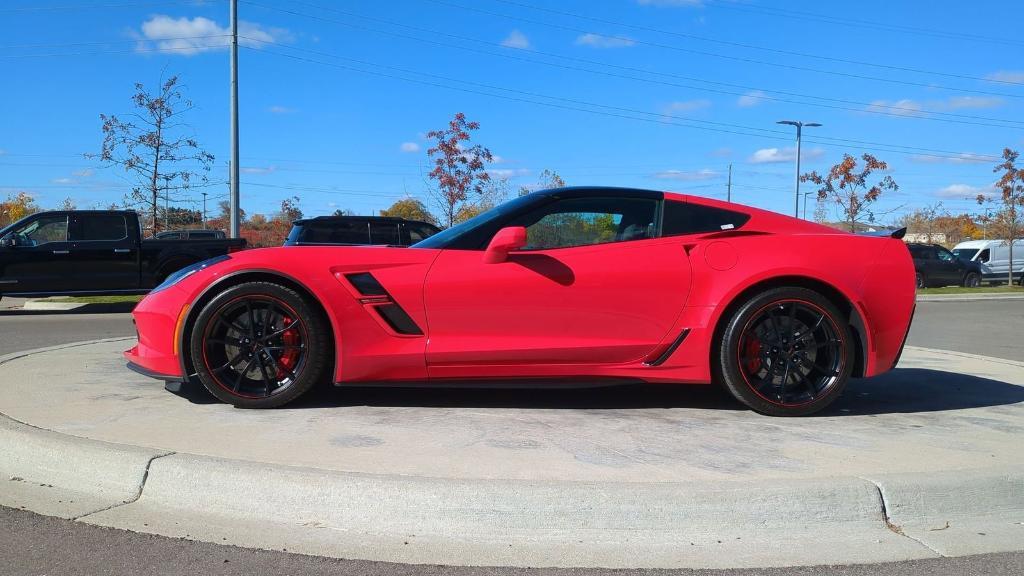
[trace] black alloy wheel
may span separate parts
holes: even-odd
[[[325,322],[303,297],[289,288],[267,282],[254,282],[231,287],[218,295],[203,308],[191,333],[191,358],[201,381],[212,394],[226,402],[243,408],[267,408],[281,406],[300,396],[320,380],[328,359]]]
[[[845,387],[852,371],[854,347],[852,332],[846,320],[833,304],[817,292],[801,288],[779,288],[768,291],[749,300],[732,315],[725,329],[716,364],[718,376],[727,389],[738,399],[751,408],[764,414],[782,416],[806,415],[823,409],[836,399]]]

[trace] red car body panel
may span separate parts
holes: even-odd
[[[747,291],[769,283],[812,284],[842,298],[850,309],[850,322],[861,342],[861,376],[872,376],[892,369],[908,332],[914,305],[914,271],[911,257],[901,239],[858,236],[759,209],[665,192],[665,201],[725,208],[751,216],[740,229],[554,249],[512,252],[504,263],[484,263],[483,250],[369,247],[286,247],[244,251],[145,298],[134,310],[140,344],[125,353],[129,361],[154,375],[170,379],[186,377],[182,355],[189,325],[206,295],[241,278],[282,279],[308,292],[323,308],[333,330],[336,352],[334,378],[337,383],[408,382],[521,378],[624,378],[655,382],[709,383],[716,328]],[[385,301],[364,296],[345,275],[369,272],[421,330],[420,335],[396,332],[374,309]]]

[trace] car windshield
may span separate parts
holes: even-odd
[[[975,257],[979,251],[978,249],[968,248],[959,248],[951,250],[955,255],[962,260],[969,261]]]
[[[521,208],[530,204],[536,200],[529,195],[525,195],[499,205],[468,220],[437,233],[432,236],[412,245],[413,248],[443,248],[456,238],[479,227],[485,226],[494,221],[505,217],[516,212]]]

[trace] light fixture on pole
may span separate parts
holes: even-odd
[[[795,191],[795,209],[794,216],[800,218],[800,172],[802,127],[818,127],[823,125],[819,123],[805,123],[800,121],[784,120],[776,122],[779,124],[791,125],[796,127],[796,168]]]

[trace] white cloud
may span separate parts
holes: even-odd
[[[795,147],[787,147],[785,148],[770,148],[760,149],[756,151],[748,158],[748,162],[755,164],[793,162],[796,158],[796,151]],[[818,158],[824,154],[824,150],[819,148],[802,149],[802,160],[810,160]]]
[[[215,21],[202,17],[189,18],[185,17],[175,18],[165,15],[155,15],[141,24],[141,35],[135,34],[139,39],[138,50],[156,49],[176,54],[191,55],[209,51],[227,48],[230,42],[230,28],[220,27]],[[265,42],[288,42],[292,40],[292,34],[286,29],[265,27],[259,24],[245,21],[239,21],[239,43],[246,46],[259,46]]]
[[[996,97],[985,97],[959,96],[957,97],[952,97],[944,103],[946,108],[951,110],[966,109],[972,109],[992,108],[1000,106],[1004,103],[1003,99]]]
[[[506,47],[518,49],[528,49],[532,47],[529,40],[523,33],[516,29],[513,29],[506,38],[502,40],[501,45]]]
[[[267,174],[275,172],[277,170],[276,166],[258,167],[246,167],[242,166],[244,167],[240,167],[240,172],[247,174]]]
[[[61,178],[52,179],[50,183],[57,184],[66,185],[75,184],[77,181],[71,178],[63,177]]]
[[[767,94],[760,90],[753,90],[741,96],[737,100],[737,105],[740,107],[752,107],[762,103]]]
[[[712,102],[706,99],[696,99],[698,100],[680,101],[671,102],[664,108],[663,113],[669,115],[680,112],[691,112],[707,108],[711,106]]]
[[[637,0],[638,5],[659,6],[691,6],[698,7],[703,5],[703,0]]]
[[[869,112],[879,112],[893,115],[904,116],[923,116],[923,104],[917,101],[909,99],[895,100],[897,101],[879,100],[873,100],[865,110]]]
[[[722,147],[712,151],[708,153],[709,156],[717,158],[724,158],[732,156],[733,152],[731,148],[726,147]]]
[[[997,71],[986,76],[986,79],[1004,82],[1024,83],[1024,71]]]
[[[952,156],[938,155],[911,155],[911,160],[915,162],[933,164],[937,163],[960,164],[972,164],[976,163],[987,164],[989,163],[994,164],[998,161],[993,157],[969,152],[964,152]]]
[[[1004,105],[1003,98],[993,97],[955,96],[944,100],[934,100],[923,102],[910,99],[904,99],[892,101],[884,100],[875,100],[864,110],[871,112],[910,117],[925,117],[932,111],[940,111],[993,108]]]
[[[991,194],[994,190],[994,186],[980,187],[957,183],[959,184],[952,184],[941,189],[936,192],[937,196],[945,198],[966,199],[973,199],[980,194]]]
[[[412,153],[419,152],[421,148],[419,144],[415,142],[403,142],[400,146],[400,150],[403,152]]]
[[[492,178],[500,178],[498,179],[510,178],[529,175],[531,170],[524,168],[520,168],[516,169],[488,169],[487,172]]]
[[[92,176],[95,170],[88,168],[81,170],[72,172],[72,176],[84,178]]]
[[[269,107],[268,106],[267,111],[273,114],[291,114],[297,111],[293,108],[280,105],[273,105]]]
[[[579,36],[576,40],[574,44],[596,48],[617,48],[630,47],[635,45],[635,41],[626,37],[618,36],[605,36],[593,33],[587,33]]]
[[[704,169],[697,171],[666,170],[654,174],[653,177],[659,179],[667,179],[683,181],[700,181],[714,179],[720,176],[720,172],[708,169]]]

